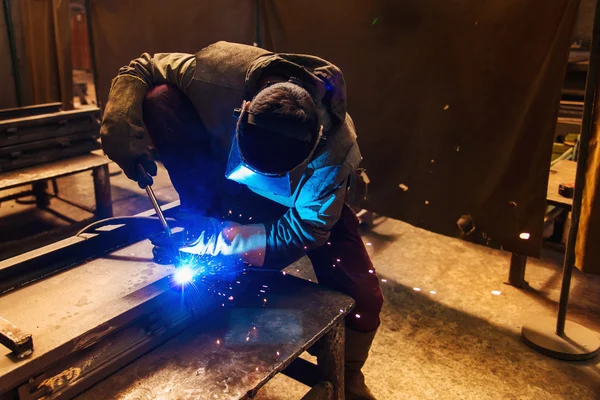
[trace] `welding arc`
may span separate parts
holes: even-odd
[[[123,216],[121,217],[112,217],[100,220],[92,223],[88,225],[79,231],[76,236],[92,231],[103,226],[109,225],[126,224],[133,221],[155,221],[160,223],[159,217],[143,216]],[[167,221],[171,222],[175,222],[175,219],[171,218],[166,218]]]

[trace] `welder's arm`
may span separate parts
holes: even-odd
[[[156,164],[150,160],[150,152],[146,145],[142,111],[143,101],[150,87],[162,84],[172,84],[185,92],[194,75],[195,65],[195,56],[191,54],[177,53],[163,53],[152,56],[146,53],[138,59],[131,61],[129,65],[121,68],[117,77],[113,80],[108,99],[104,112],[100,132],[103,148],[107,155],[120,166],[130,179],[138,181],[142,185],[145,177],[140,174],[136,164],[141,163],[151,175],[156,175]]]
[[[294,208],[292,208],[277,221],[265,225],[267,233],[267,246],[265,264],[268,268],[284,268],[305,255],[307,251],[315,249],[324,245],[328,242],[331,230],[340,218],[346,195],[347,181],[349,174],[349,169],[342,167],[326,167],[316,171],[301,191]],[[318,188],[313,187],[313,183],[319,184]]]
[[[198,241],[190,247],[181,248],[181,252],[199,255],[228,256],[235,260],[241,260],[250,265],[275,269],[284,268],[305,255],[307,251],[320,247],[328,241],[331,229],[339,219],[345,198],[348,168],[338,167],[326,167],[316,171],[303,187],[296,202],[296,206],[292,208],[276,221],[264,224],[243,225],[232,222],[218,222],[211,218],[205,218],[201,229],[203,233]]]

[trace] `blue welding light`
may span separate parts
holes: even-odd
[[[178,267],[174,274],[174,279],[176,283],[180,285],[184,285],[192,281],[195,275],[195,272],[191,267],[187,266]]]

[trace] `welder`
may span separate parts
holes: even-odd
[[[346,201],[348,185],[361,160],[353,121],[347,113],[345,83],[341,70],[331,63],[315,56],[275,53],[253,46],[218,41],[194,54],[176,53],[144,54],[120,69],[112,84],[101,127],[101,139],[106,154],[121,167],[127,176],[142,186],[152,183],[150,175],[140,172],[139,164],[153,177],[158,171],[152,155],[158,153],[180,198],[182,214],[188,229],[198,233],[193,241],[175,243],[181,252],[206,256],[229,256],[255,268],[282,269],[306,255],[311,260],[319,283],[354,297],[357,306],[346,320],[346,399],[373,399],[361,372],[380,321],[379,316],[383,299],[377,275],[359,234],[359,219]]]

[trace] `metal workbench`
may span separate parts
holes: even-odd
[[[174,267],[154,264],[152,257],[152,246],[149,240],[139,241],[139,236],[160,229],[156,222],[152,228],[137,226],[133,234],[127,226],[114,227],[108,232],[67,240],[37,252],[0,263],[0,278],[14,282],[15,290],[5,284],[0,300],[0,316],[33,337],[34,352],[22,359],[0,346],[0,398],[38,399],[71,398],[120,398],[126,393],[172,393],[164,398],[205,398],[200,392],[212,393],[210,398],[233,399],[251,395],[274,375],[290,365],[285,372],[315,388],[310,392],[323,398],[343,398],[343,355],[344,317],[353,307],[353,300],[347,296],[282,273],[246,271],[226,280],[201,280],[183,290],[174,286],[171,277]],[[320,339],[321,364],[317,367],[296,357]],[[109,250],[128,242],[135,242],[115,250]]]

